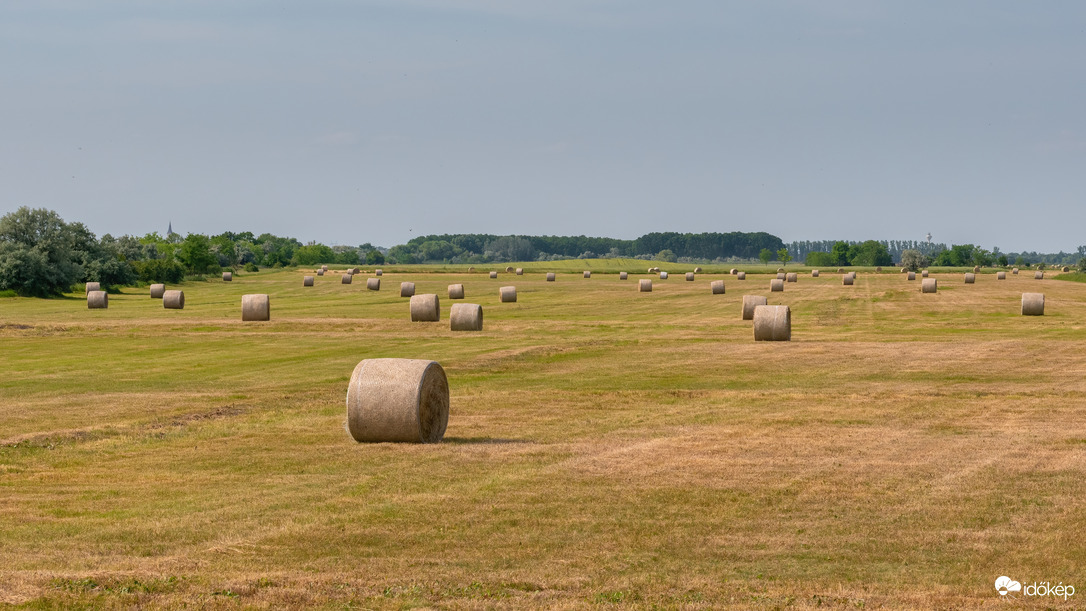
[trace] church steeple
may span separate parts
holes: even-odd
[[[174,233],[172,229],[172,219],[168,224],[167,237],[173,235]]]

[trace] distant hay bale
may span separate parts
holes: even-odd
[[[668,277],[668,272],[664,271],[660,271],[659,274],[659,278],[665,281]]]
[[[736,275],[739,273],[737,269],[736,268],[732,268],[729,270],[729,274],[732,275]]]
[[[752,320],[754,315],[754,309],[758,306],[763,306],[767,304],[767,298],[763,296],[747,295],[743,295],[742,314],[742,320]]]
[[[163,307],[166,309],[184,309],[185,299],[183,291],[177,290],[164,291],[163,300]]]
[[[322,265],[320,271],[325,271],[325,273],[328,269],[328,266],[326,265]]]
[[[999,271],[1001,272],[997,272],[997,280],[1005,280],[1006,278],[1006,272],[1004,271]]]
[[[907,272],[907,280],[910,281],[915,281],[916,277],[916,273],[911,271]]]
[[[583,272],[583,278],[591,278],[591,271],[586,270],[584,271]]]
[[[517,275],[523,275],[523,268],[516,268],[515,273]]]
[[[685,277],[686,281],[694,281],[695,279],[695,273],[691,272],[686,272]]]
[[[1023,293],[1021,301],[1021,314],[1024,316],[1040,316],[1044,314],[1045,297],[1043,293]]]
[[[624,271],[619,273],[619,278],[620,280],[624,280],[628,279],[628,273]]]
[[[550,272],[546,274],[546,281],[550,282],[554,282],[556,278],[556,274],[552,272]]]
[[[901,267],[900,273],[907,273],[908,271],[908,269],[904,267],[902,269]]]
[[[517,301],[517,294],[515,286],[506,286],[500,288],[499,293],[501,303],[513,303]]]
[[[771,292],[782,292],[784,289],[784,279],[772,279],[770,285]]]
[[[702,272],[702,268],[698,267],[697,266],[694,270],[694,273],[700,273]]]
[[[1034,277],[1036,280],[1040,280],[1044,278],[1044,272],[1042,271],[1036,271]]]
[[[647,270],[647,273],[654,273],[655,269],[653,267],[649,267]]]
[[[1070,271],[1070,268],[1066,266],[1065,266],[1061,268],[1061,272],[1063,272],[1065,273]]]
[[[360,269],[356,267],[350,270],[350,273],[354,274],[358,274],[360,273]]]
[[[440,320],[440,309],[438,295],[433,294],[410,295],[409,307],[411,322],[436,322]]]
[[[108,295],[105,291],[99,290],[92,290],[86,294],[88,309],[104,309],[108,308]]]
[[[222,280],[226,282],[231,282],[232,280],[232,272],[223,272],[222,275]]]
[[[464,288],[463,284],[452,284],[448,286],[448,295],[450,299],[464,299]]]
[[[401,282],[400,289],[400,297],[410,297],[414,296],[415,292],[415,286],[413,282]]]
[[[470,273],[474,273],[476,270],[473,266],[471,267],[469,267],[468,272]]]
[[[639,279],[638,292],[652,292],[652,279]]]
[[[723,280],[718,280],[710,282],[711,290],[712,294],[725,294],[725,285]]]
[[[812,270],[811,275],[813,277],[819,277],[819,270],[815,269],[816,270]]]
[[[974,284],[975,282],[975,274],[973,273],[965,273],[964,278],[965,285],[966,284]]]
[[[842,273],[844,272],[843,268],[839,268],[835,271],[837,271],[837,273]]]
[[[786,278],[786,274],[781,272],[776,273],[776,278],[780,280],[785,280]]]
[[[854,284],[854,278],[849,274],[843,274],[842,278],[844,286],[850,286]]]
[[[1016,268],[1016,267],[1012,269],[1012,275],[1018,275],[1019,271],[1019,268]]]
[[[381,279],[376,277],[372,278],[367,278],[367,289],[373,291],[380,291]]]
[[[929,276],[929,271],[927,270],[922,270],[921,274],[922,278],[928,278]]]
[[[937,279],[933,278],[924,278],[922,281],[922,293],[937,293]]]
[[[790,313],[789,305],[759,305],[754,308],[753,318],[754,324],[754,341],[790,341],[791,336]]]
[[[777,268],[776,272],[779,273],[786,271],[782,268]]]
[[[852,278],[854,280],[856,279],[857,275],[855,271],[853,271],[849,272],[849,274]]]
[[[509,266],[504,270],[508,273],[514,272],[514,268],[511,266]]]
[[[150,287],[150,297],[153,299],[162,299],[165,291],[165,284],[151,284]]]
[[[785,279],[787,283],[788,282],[793,283],[798,282],[798,273],[793,272],[787,274]]]
[[[498,275],[497,271],[492,271],[488,274],[491,279],[495,279],[499,276]]]
[[[303,279],[303,287],[310,287],[314,286],[314,276],[304,276]]]
[[[437,362],[425,360],[384,358],[363,360],[355,367],[350,380],[347,395],[347,431],[356,442],[395,442],[436,443],[441,441],[447,427],[449,414],[449,389],[446,374]]]
[[[341,284],[352,284],[353,275],[348,273],[346,273],[341,276]]]
[[[980,269],[980,267],[975,265],[972,271],[975,275],[975,273],[979,273]]]
[[[483,327],[483,311],[481,305],[465,303],[458,303],[452,305],[450,313],[450,330],[455,331],[481,331]]]
[[[745,272],[739,272],[735,275],[737,276],[737,280],[745,280],[746,276]]]
[[[242,296],[242,321],[266,321],[270,320],[270,299],[268,294],[250,294]]]
[[[880,273],[883,271],[881,266],[877,266],[875,271],[877,272],[875,273]]]
[[[379,277],[383,276],[383,269],[376,269],[374,273],[375,273],[375,276]]]
[[[89,294],[90,292],[102,290],[99,282],[87,282],[85,285],[85,294]]]
[[[326,270],[322,269],[318,269],[316,273],[319,276],[324,276]]]

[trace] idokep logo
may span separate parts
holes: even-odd
[[[1027,597],[1042,597],[1049,596],[1062,597],[1065,601],[1075,593],[1074,585],[1064,585],[1061,580],[1057,585],[1053,585],[1049,582],[1035,582],[1024,587],[1018,582],[1006,576],[1000,576],[995,582],[995,587],[1000,596],[1004,597],[1013,592],[1020,592]]]
[[[1021,585],[1019,582],[1011,580],[1008,576],[1000,576],[995,582],[995,587],[1001,596],[1005,596],[1010,592],[1016,592],[1021,591]]]

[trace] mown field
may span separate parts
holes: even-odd
[[[687,265],[661,265],[674,274],[643,295],[635,290],[650,262],[523,263],[526,275],[484,273],[501,267],[385,267],[381,292],[366,291],[365,274],[345,286],[334,272],[303,289],[302,270],[278,270],[185,284],[186,309],[169,312],[142,287],[111,295],[109,310],[87,310],[82,293],[59,300],[0,297],[0,603],[18,607],[453,608],[1005,608],[992,584],[1002,574],[1019,581],[1073,584],[1080,592],[1070,599],[1018,597],[1020,608],[1082,608],[1086,589],[1086,284],[1022,274],[999,282],[991,272],[965,286],[960,271],[942,270],[938,294],[926,295],[899,273],[862,270],[851,288],[828,270],[771,294],[764,273],[738,281],[718,265],[686,283]],[[453,402],[446,437],[440,445],[356,444],[344,430],[346,383],[359,360],[376,357],[428,358],[444,365]],[[759,294],[792,308],[792,342],[754,342],[751,322],[739,320],[742,294]],[[483,333],[449,332],[447,285],[458,281],[486,313]],[[441,297],[441,323],[411,323],[397,287],[403,279]],[[270,293],[272,321],[242,323],[241,295]],[[1020,296],[1028,290],[1047,294],[1044,317],[1019,316]],[[518,303],[499,304],[498,287],[516,285]],[[726,295],[709,294],[714,279],[725,279]]]

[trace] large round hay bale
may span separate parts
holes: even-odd
[[[790,307],[783,305],[759,305],[754,308],[753,318],[754,324],[754,341],[790,341],[791,334],[790,321]]]
[[[222,280],[228,282],[232,281],[232,272],[223,272],[222,275]]]
[[[716,295],[719,294],[725,294],[725,285],[723,280],[718,280],[710,282],[711,290],[712,294]]]
[[[177,290],[164,291],[163,300],[163,307],[166,309],[184,309],[185,299],[183,291]]]
[[[922,293],[937,293],[937,279],[933,278],[924,278],[922,281]]]
[[[921,273],[922,278],[928,278],[929,276],[929,271],[927,270],[922,270]]]
[[[1019,268],[1016,268],[1016,267],[1012,269],[1012,275],[1018,275],[1019,271]]]
[[[375,276],[379,277],[383,276],[383,269],[376,269],[375,272]]]
[[[449,393],[448,380],[442,367],[435,361],[383,358],[362,360],[355,368],[350,379],[347,397],[347,429],[353,439],[359,442],[396,442],[435,443],[441,440],[447,427],[449,412]]]
[[[1040,316],[1044,314],[1044,309],[1045,297],[1043,293],[1023,293],[1021,301],[1021,314],[1024,316]]]
[[[440,313],[439,300],[437,294],[422,294],[410,296],[409,309],[412,322],[436,322],[440,320]]]
[[[907,273],[907,280],[910,281],[915,281],[916,277],[916,273],[911,271]]]
[[[514,268],[511,266],[509,266],[504,270],[508,273],[514,272]]]
[[[696,273],[701,273],[703,268],[697,267],[693,270],[695,274]]]
[[[400,291],[400,297],[412,297],[415,293],[415,284],[412,282],[401,282]]]
[[[737,269],[736,268],[732,268],[729,270],[729,274],[732,275],[736,275],[739,273]]]
[[[975,273],[979,273],[980,269],[980,267],[975,265],[972,271],[975,275]]]
[[[151,284],[150,287],[150,297],[153,299],[162,299],[165,291],[165,284]]]
[[[367,289],[373,291],[380,291],[381,279],[376,277],[372,278],[367,278]]]
[[[816,270],[812,270],[811,275],[813,277],[819,277],[820,272],[818,271],[820,270],[814,269]]]
[[[481,305],[465,303],[458,303],[452,305],[450,313],[450,330],[455,331],[481,331],[483,327],[483,311]]]
[[[652,292],[652,279],[639,279],[638,292]]]
[[[326,270],[322,269],[320,269],[316,271],[317,276],[324,276],[324,274]]]
[[[964,282],[967,284],[974,284],[975,282],[975,273],[965,273],[964,278]]]
[[[755,306],[763,306],[767,304],[767,298],[763,296],[747,295],[743,295],[742,314],[742,320],[752,320],[753,318]]]
[[[792,272],[794,273],[787,273],[785,278],[786,282],[788,282],[793,283],[798,282],[798,273]]]
[[[499,276],[498,275],[497,271],[492,271],[488,274],[491,279],[495,279]]]
[[[786,278],[786,274],[781,272],[779,272],[776,274],[776,278],[781,280],[785,280]]]
[[[849,274],[853,280],[855,280],[857,276],[857,273],[854,271],[850,271]]]
[[[784,279],[772,279],[770,285],[771,292],[782,292],[784,289]]]
[[[735,275],[737,276],[737,280],[745,280],[746,276],[745,272],[739,272]]]
[[[556,278],[556,274],[552,272],[550,272],[546,274],[546,281],[550,282],[554,282]]]
[[[647,273],[654,273],[655,269],[656,268],[650,267],[647,269]]]
[[[448,295],[450,299],[464,299],[464,289],[463,284],[452,284],[448,286]]]
[[[328,269],[328,266],[326,265],[322,265],[320,271],[325,271],[325,273]]]
[[[310,287],[314,286],[314,276],[304,276],[303,279],[303,287]]]
[[[500,301],[504,303],[513,303],[517,301],[517,294],[515,286],[504,286],[506,287],[501,287],[499,291]]]
[[[515,273],[517,275],[523,275],[523,268],[516,268]]]
[[[668,272],[664,271],[660,271],[659,274],[659,278],[665,281],[668,277]]]
[[[1070,271],[1070,268],[1066,266],[1065,266],[1061,268],[1061,272],[1063,272],[1065,273]]]
[[[901,267],[900,273],[907,273],[908,271],[908,269],[904,267],[902,269]]]
[[[619,273],[619,278],[620,280],[624,280],[628,279],[628,273],[624,271]]]
[[[94,290],[86,293],[88,309],[104,309],[108,308],[108,295],[105,291],[99,290]]]
[[[268,294],[250,294],[242,296],[242,321],[266,321],[270,320],[270,299]]]
[[[89,294],[90,292],[102,290],[99,282],[87,282],[85,285],[85,294]]]
[[[341,275],[341,284],[352,284],[353,275],[348,273],[344,273],[346,274]]]
[[[591,271],[586,270],[584,271],[583,272],[583,278],[591,278]]]
[[[686,272],[685,277],[686,281],[694,281],[695,279],[695,274],[692,272]]]
[[[844,286],[850,286],[854,284],[854,278],[849,274],[843,274],[842,279]]]
[[[1038,280],[1040,280],[1044,278],[1044,272],[1042,271],[1036,271],[1035,274],[1034,278]]]
[[[1005,280],[1006,278],[1006,272],[1004,271],[1000,271],[998,272],[997,273],[997,280]]]

